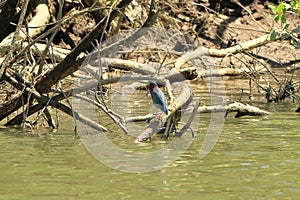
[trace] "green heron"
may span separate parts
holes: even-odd
[[[168,115],[168,110],[167,103],[165,97],[163,93],[159,88],[156,82],[153,81],[149,81],[149,88],[153,103],[153,104],[167,115]]]

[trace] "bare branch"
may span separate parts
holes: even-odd
[[[229,54],[234,54],[246,51],[247,50],[255,48],[270,42],[270,34],[266,34],[258,38],[239,44],[235,46],[224,49],[210,49],[202,47],[197,48],[196,50],[189,52],[186,53],[180,57],[175,61],[175,68],[178,70],[188,61],[193,59],[204,55],[208,55],[218,57],[223,57]]]

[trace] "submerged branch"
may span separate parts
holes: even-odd
[[[201,113],[221,112],[227,111],[225,113],[236,112],[238,113],[235,115],[236,118],[248,115],[251,116],[261,116],[270,115],[271,113],[267,111],[261,109],[257,107],[246,104],[243,104],[239,102],[234,102],[227,105],[208,106],[202,106],[198,108],[198,112]]]

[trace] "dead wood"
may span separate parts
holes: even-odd
[[[141,116],[129,117],[125,119],[125,121],[126,123],[135,122],[147,121],[153,119],[155,116],[155,114],[147,114],[149,115]]]
[[[119,15],[118,9],[125,7],[132,1],[128,0],[122,0],[115,10],[114,9],[107,19],[105,18],[84,38],[76,48],[72,50],[72,52],[51,71],[47,74],[42,79],[38,81],[35,87],[40,93],[46,93],[50,91],[52,85],[53,85],[62,79],[78,70],[84,59],[82,58],[76,61],[77,56],[83,51],[87,49],[92,41],[96,38],[98,33],[103,30],[103,27],[105,27],[106,19],[109,24],[112,20]],[[137,39],[143,35],[144,35],[147,30],[145,27],[151,27],[155,22],[158,14],[158,10],[157,10],[155,1],[152,0],[148,17],[143,26],[126,39],[120,41],[97,52],[90,54],[89,56],[93,57],[93,55],[103,54],[104,52],[108,52],[113,51],[114,48],[118,48],[120,44],[129,44]]]
[[[4,60],[1,64],[0,73],[0,81],[2,78],[3,74],[4,74],[6,69],[8,65],[9,60],[10,60],[15,49],[15,44],[20,33],[21,26],[24,20],[27,8],[29,1],[30,0],[25,0],[22,6],[22,8],[19,19],[16,29],[16,30],[13,35],[11,41],[11,46]]]
[[[255,106],[252,106],[248,104],[244,104],[239,102],[234,102],[227,105],[206,106],[201,106],[197,107],[197,113],[204,113],[223,112],[230,113],[234,112],[238,113],[234,116],[237,118],[244,116],[266,116],[271,114],[270,112],[266,111]],[[126,118],[125,122],[134,122],[145,121],[153,119],[156,116],[153,114],[147,114],[149,115],[133,117]],[[297,112],[300,112],[300,111],[299,107]]]
[[[40,94],[34,90],[35,89],[30,87],[29,88],[30,84],[23,84],[23,82],[16,79],[15,79],[14,75],[9,75],[11,76],[4,75],[4,78],[17,89],[23,91],[23,93],[31,96],[35,99],[41,104],[45,107],[49,105],[50,105],[62,111],[78,120],[84,124],[85,124],[99,131],[106,131],[108,130],[104,127],[84,116],[75,111],[71,108],[61,103],[56,100]]]
[[[198,108],[200,103],[199,102],[198,100],[194,106],[192,113],[189,118],[185,125],[182,127],[180,131],[176,132],[175,137],[181,137],[189,128],[190,130],[190,127],[195,117],[198,112]],[[194,133],[192,129],[191,131],[192,133],[192,137],[194,137]]]
[[[31,20],[28,24],[28,34],[24,34],[24,32],[23,31],[20,35],[20,38],[24,39],[28,36],[32,38],[36,36],[42,32],[46,28],[46,24],[49,22],[50,18],[50,12],[47,4],[43,2],[38,4],[35,9],[35,14]]]
[[[91,9],[89,8],[76,12],[62,20],[56,22],[54,27],[50,28],[49,30],[35,38],[29,43],[24,41],[23,45],[19,42],[16,43],[17,47],[15,49],[20,50],[17,55],[16,55],[9,61],[9,65],[12,65],[19,59],[27,52],[31,50],[35,53],[35,54],[40,56],[42,51],[46,48],[45,44],[38,43],[40,40],[46,37],[50,34],[51,34],[57,30],[57,27],[61,26],[62,23],[66,23],[70,21],[73,18],[81,15],[91,11],[92,10],[100,10],[98,9]],[[59,61],[63,60],[71,51],[71,50],[66,49],[54,46],[52,46],[52,51],[50,57],[51,59]],[[10,50],[10,45],[4,44],[0,44],[0,51],[4,53]],[[20,47],[24,47],[25,48],[20,49]]]
[[[57,129],[58,128],[58,124],[57,126],[48,109],[49,108],[44,108],[46,109],[42,112],[46,115],[45,116],[46,120],[49,126],[53,129]]]
[[[177,73],[166,76],[165,79],[169,80],[171,83],[178,82],[186,80],[193,80],[199,78],[209,77],[220,76],[237,76],[241,75],[254,73],[254,70],[251,69],[246,67],[240,68],[219,68],[207,69],[203,69],[202,66],[194,66],[196,67],[191,67],[185,68],[180,70],[180,73]],[[255,73],[257,74],[266,72],[266,68],[265,67],[255,68]]]
[[[27,116],[28,117],[44,108],[45,107],[41,104],[38,104],[30,106],[27,113],[22,112],[6,122],[4,125],[6,126],[21,125],[23,123],[24,117],[25,116]],[[19,106],[17,106],[13,109],[15,110],[19,109],[17,107]],[[22,104],[18,107],[20,108],[22,105]],[[1,106],[0,106],[1,109],[3,107]],[[12,105],[14,104],[10,104],[8,105]],[[25,92],[24,94],[26,94]]]
[[[266,34],[258,38],[239,44],[235,45],[235,46],[224,49],[212,49],[201,47],[200,47],[193,51],[189,52],[186,53],[177,59],[175,63],[175,67],[178,71],[187,61],[206,55],[218,57],[223,57],[230,54],[234,54],[242,52],[244,52],[247,50],[255,48],[270,42],[270,34]]]
[[[92,66],[95,66],[96,69],[100,67],[107,67],[113,69],[117,69],[126,71],[130,71],[145,75],[153,75],[156,73],[156,69],[151,66],[151,65],[138,62],[134,61],[121,59],[113,58],[108,58],[102,57],[98,59],[90,62],[89,64]]]
[[[78,94],[73,97],[80,99],[81,99],[87,102],[88,103],[94,104],[95,106],[99,108],[107,114],[120,128],[125,134],[129,134],[129,132],[126,127],[124,123],[125,123],[124,119],[122,117],[111,110],[106,108],[105,106],[101,104],[99,100],[96,97],[97,101],[95,101],[87,97]]]
[[[49,22],[50,18],[50,12],[48,6],[48,5],[43,2],[37,5],[34,11],[36,13],[35,14],[32,18],[28,24],[26,24],[26,27],[22,28],[19,35],[17,36],[17,40],[27,40],[27,38],[32,38],[36,36],[42,32],[46,27],[46,24]],[[16,33],[12,33],[6,37],[1,43],[3,45],[9,45],[13,36]],[[22,24],[18,24],[17,26],[22,26]],[[28,8],[25,8],[25,12],[27,9]]]
[[[267,111],[261,109],[257,107],[246,104],[246,105],[242,103],[238,102],[234,102],[227,105],[208,106],[201,106],[198,108],[198,112],[201,113],[221,112],[227,111],[226,112],[227,114],[232,112],[236,112],[238,113],[234,116],[237,118],[248,115],[249,116],[261,116],[270,115],[271,113]]]
[[[46,50],[47,46],[46,44],[38,43],[32,44],[32,42],[30,43],[26,42],[22,42],[22,43],[19,42],[15,44],[15,50],[19,50],[22,49],[21,51],[22,53],[24,49],[30,51],[35,55],[41,56],[44,51]],[[53,60],[60,61],[64,59],[71,51],[67,49],[62,48],[55,46],[51,46],[50,50],[51,51],[46,54],[47,58],[49,58]],[[1,44],[0,45],[0,52],[5,53],[10,50],[11,45]],[[8,63],[12,64],[16,59],[14,58]],[[21,55],[21,53],[18,54]]]
[[[2,104],[0,106],[0,121],[7,117],[11,114],[17,110],[23,105],[24,105],[24,101],[25,103],[27,99],[28,98],[26,93],[24,93],[21,91],[19,91],[19,92],[15,94],[9,99]]]
[[[105,19],[105,14],[104,9],[100,9],[102,10],[93,11],[92,14],[93,18],[95,19],[96,23],[99,23],[104,17]],[[102,5],[101,6],[101,1],[99,0],[83,0],[82,2],[84,6],[89,7],[95,6],[96,7],[101,7]]]
[[[50,98],[55,101],[60,101],[68,97],[73,96],[82,92],[84,92],[96,87],[100,83],[103,85],[117,83],[115,82],[123,81],[123,82],[131,80],[148,80],[152,79],[149,77],[137,76],[139,77],[125,76],[120,77],[114,77],[114,78],[97,81],[93,81],[89,82],[85,85],[62,92]],[[11,83],[21,91],[12,97],[7,101],[0,106],[0,120],[1,120],[8,116],[12,113],[19,109],[26,102],[28,97],[26,92],[23,92],[25,88],[24,89],[22,85],[25,80],[20,80],[13,83]],[[25,114],[22,112],[14,117],[5,124],[5,126],[18,125],[22,124],[23,119]],[[30,116],[35,113],[44,108],[45,106],[41,104],[31,106],[25,116]],[[13,77],[17,76],[13,70],[9,69],[8,71],[8,75]],[[8,76],[4,76],[6,81],[10,82],[12,80]],[[29,87],[33,87],[29,83],[25,83]],[[156,79],[160,81],[162,80]]]
[[[39,80],[35,86],[36,90],[41,93],[45,93],[50,92],[51,88],[51,86],[55,84],[60,80],[70,75],[74,72],[79,69],[80,66],[84,59],[82,59],[76,60],[78,56],[81,52],[85,51],[89,48],[91,44],[98,36],[105,28],[105,24],[110,22],[120,14],[118,10],[122,8],[127,6],[132,0],[122,0],[115,9],[111,12],[109,16],[106,17],[98,23],[96,27],[87,35],[84,38],[71,52],[71,53],[67,55],[65,59],[63,60],[52,70]]]
[[[65,91],[51,97],[51,99],[56,101],[60,101],[68,97],[77,95],[78,94],[89,90],[96,87],[100,82],[102,86],[103,85],[104,85],[116,83],[121,81],[123,82],[135,80],[137,81],[144,80],[152,80],[154,79],[152,77],[148,77],[138,76],[135,77],[131,76],[124,76],[120,77],[116,77],[108,79],[106,79],[98,81],[92,81],[82,86]],[[7,116],[19,109],[26,101],[27,97],[27,93],[26,92],[22,93],[21,91],[18,95],[14,96],[10,99],[1,105],[0,106],[0,120],[4,119]],[[18,125],[22,124],[23,119],[25,114],[22,111],[21,113],[11,119],[7,122],[6,122],[5,126]],[[39,111],[45,107],[45,106],[41,104],[36,104],[38,105],[33,105],[29,108],[27,113],[26,114],[28,117]],[[11,76],[15,76],[13,71],[9,70],[10,77]],[[163,80],[155,78],[154,80],[161,82]],[[5,76],[7,81],[11,81],[6,77],[8,76]],[[31,87],[29,83],[25,83],[30,87]],[[21,87],[18,88],[21,89]]]

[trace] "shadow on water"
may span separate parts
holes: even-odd
[[[239,100],[256,105],[260,102],[260,107],[273,112],[273,115],[265,117],[246,117],[235,119],[231,113],[226,120],[222,134],[214,148],[205,159],[199,159],[199,150],[209,123],[210,114],[201,114],[199,131],[189,149],[177,160],[161,170],[148,173],[125,173],[110,168],[99,162],[90,155],[79,140],[74,138],[72,119],[68,118],[64,119],[67,126],[54,133],[46,131],[42,134],[38,134],[15,129],[0,128],[1,159],[0,168],[0,185],[1,199],[142,199],[285,199],[297,199],[300,194],[298,171],[300,164],[300,133],[299,115],[293,111],[299,106],[291,103],[271,104],[265,104],[258,94],[255,102],[248,102],[247,95],[241,97],[237,91],[241,90],[237,84],[235,89],[227,91],[227,97],[231,100]],[[115,133],[109,138],[120,147],[138,151],[149,151],[159,148],[165,144],[157,138],[150,144],[143,146],[134,145],[134,137],[125,136]],[[207,100],[205,88],[195,85],[195,91],[200,98],[203,105]],[[145,95],[144,99],[139,98],[139,108],[147,110],[151,103],[145,103],[149,100]],[[230,79],[226,84],[235,84]]]

